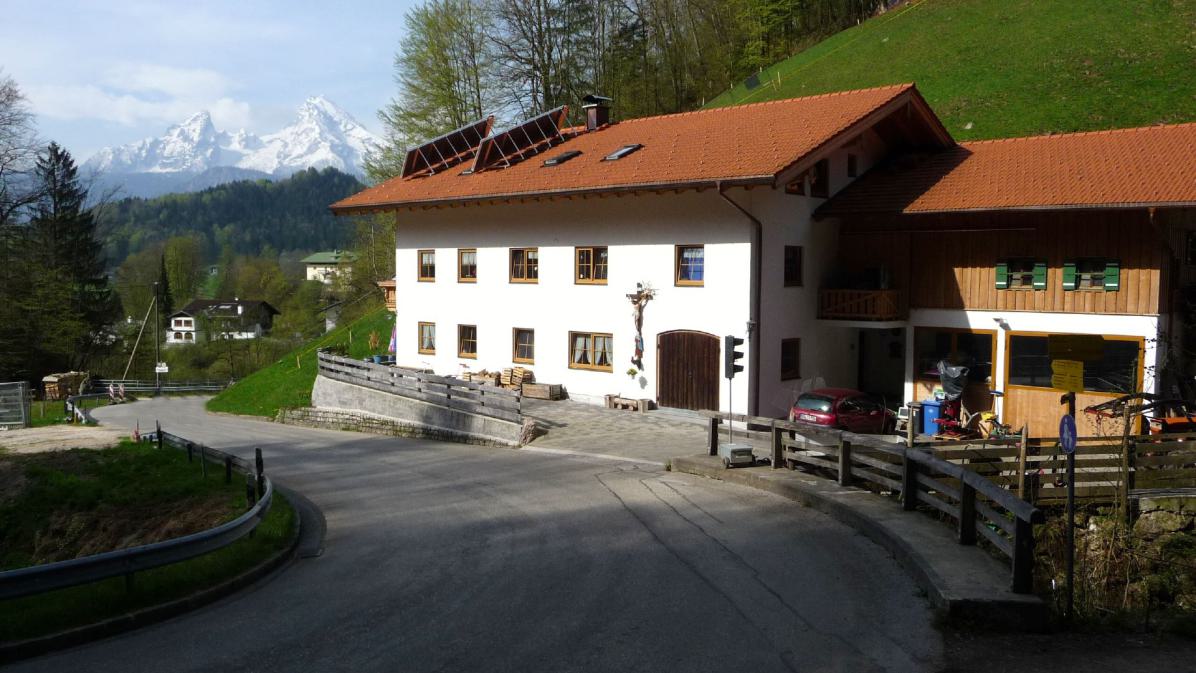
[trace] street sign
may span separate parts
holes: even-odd
[[[163,362],[158,362],[155,368],[155,373],[169,373],[169,368],[167,364]]]
[[[1051,363],[1052,373],[1051,387],[1068,392],[1083,392],[1084,374],[1083,362],[1075,360],[1059,359],[1053,359]]]
[[[1064,453],[1070,455],[1074,453],[1076,447],[1077,431],[1075,420],[1073,416],[1069,415],[1064,415],[1061,419],[1059,427],[1059,439],[1061,447]]]
[[[1061,359],[1065,360],[1094,361],[1103,359],[1104,351],[1104,340],[1102,336],[1098,335],[1070,334],[1049,334],[1048,339],[1048,355],[1053,360]]]

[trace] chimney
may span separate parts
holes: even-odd
[[[593,131],[601,127],[610,123],[610,108],[611,98],[593,94],[583,97],[583,109],[586,113],[586,128],[588,132]]]

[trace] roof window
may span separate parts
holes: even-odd
[[[582,152],[577,150],[569,150],[543,161],[542,166],[549,167],[560,165],[582,154]]]
[[[630,144],[620,147],[619,149],[604,157],[603,161],[613,161],[618,160],[642,148],[643,144]]]

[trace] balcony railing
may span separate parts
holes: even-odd
[[[880,290],[824,289],[819,292],[819,317],[823,319],[844,320],[881,321],[901,320],[905,318],[901,305],[900,291],[892,289]]]

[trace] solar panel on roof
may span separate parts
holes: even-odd
[[[494,122],[494,116],[488,117],[444,134],[408,151],[405,158],[401,176],[405,178],[435,173],[473,158],[478,147],[489,134]]]
[[[496,166],[506,167],[517,161],[547,149],[555,143],[563,142],[566,138],[561,132],[567,112],[567,106],[562,106],[535,117],[505,131],[488,137],[481,142],[475,157],[472,172],[476,172]]]

